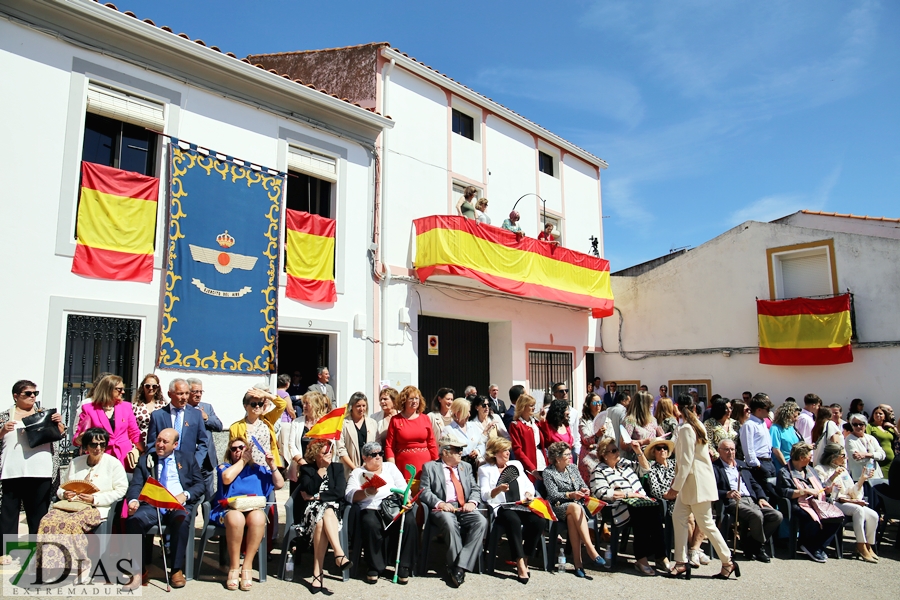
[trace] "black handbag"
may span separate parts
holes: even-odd
[[[386,529],[394,520],[401,511],[403,504],[403,497],[399,494],[395,493],[391,493],[388,497],[384,498],[380,504],[379,513],[383,526]]]
[[[22,420],[29,446],[33,449],[44,444],[55,442],[61,440],[64,435],[59,431],[58,424],[53,422],[51,418],[56,412],[56,408],[51,408],[44,410],[35,412],[35,414],[25,417]]]

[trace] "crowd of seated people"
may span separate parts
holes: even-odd
[[[289,400],[261,385],[247,391],[242,400],[245,416],[230,426],[224,458],[211,473],[216,486],[208,486],[211,405],[188,403],[192,386],[180,378],[168,383],[169,400],[138,421],[130,405],[121,408],[122,379],[105,373],[79,413],[77,437],[81,454],[60,471],[54,443],[31,449],[20,420],[35,413],[36,384],[22,379],[13,386],[14,408],[0,414],[0,520],[6,533],[15,533],[22,502],[32,533],[62,535],[66,549],[87,560],[88,536],[104,521],[119,516],[111,509],[123,502],[123,530],[144,536],[144,569],[124,584],[128,591],[148,583],[153,536],[145,535],[162,520],[170,551],[168,579],[175,588],[186,584],[187,546],[199,502],[210,502],[209,521],[225,530],[220,541],[228,551],[226,590],[251,590],[254,560],[272,515],[274,494],[290,478],[296,536],[291,556],[311,555],[310,591],[324,591],[327,571],[353,568],[352,547],[361,547],[364,581],[373,585],[386,575],[406,584],[426,544],[422,524],[446,544],[442,573],[452,587],[462,587],[479,564],[489,528],[496,527],[507,540],[517,582],[528,584],[531,562],[552,520],[559,523],[552,534],[566,537],[575,576],[586,577],[586,568],[607,568],[605,526],[630,530],[633,567],[640,575],[686,577],[711,561],[700,548],[708,538],[723,564],[717,578],[739,577],[738,550],[746,561],[772,562],[771,544],[789,514],[799,551],[823,563],[839,529],[852,526],[856,557],[868,563],[879,563],[876,540],[881,524],[874,486],[891,498],[899,487],[892,459],[899,443],[891,407],[880,403],[868,418],[861,400],[848,413],[807,393],[802,408],[791,397],[776,407],[765,393],[743,393],[741,399],[711,398],[708,409],[690,393],[671,400],[664,385],[658,398],[643,390],[631,395],[599,384],[586,396],[574,427],[565,384],[556,384],[543,406],[520,385],[509,389],[509,407],[470,388],[462,398],[449,388],[439,389],[426,416],[423,392],[413,386],[380,390],[381,412],[371,417],[367,397],[359,391],[351,395],[333,440],[307,436],[331,405],[320,391],[307,391],[284,439],[288,457],[282,460],[276,431]],[[183,507],[160,513],[143,499],[142,490],[150,479],[160,482]],[[139,398],[145,408],[157,404],[158,378],[145,376]],[[70,480],[89,480],[97,490],[86,494],[65,489]],[[39,558],[47,568],[59,567],[60,557],[48,552]],[[69,512],[67,503],[83,503],[87,509]],[[355,512],[353,527],[344,522],[351,506]]]

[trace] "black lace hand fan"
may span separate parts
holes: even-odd
[[[520,474],[519,470],[516,466],[512,465],[507,465],[500,474],[497,483],[498,486],[504,484],[508,484],[517,480]]]

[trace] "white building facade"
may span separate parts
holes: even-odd
[[[597,370],[606,385],[610,380],[633,389],[644,383],[655,395],[660,384],[668,384],[671,397],[696,386],[703,398],[715,394],[738,399],[743,391],[766,392],[777,405],[787,397],[801,398],[808,393],[816,393],[828,404],[841,403],[846,411],[852,398],[863,398],[867,407],[888,401],[900,382],[896,366],[900,360],[900,315],[896,300],[900,292],[900,241],[896,232],[900,221],[802,211],[771,223],[748,221],[694,249],[616,273],[611,278],[618,314],[596,326],[606,352],[597,357]],[[756,299],[777,299],[837,294],[849,291],[853,294],[853,363],[829,366],[776,366],[759,364]]]
[[[494,226],[500,226],[514,206],[522,216],[519,224],[530,237],[536,237],[545,218],[561,233],[563,246],[585,253],[590,252],[592,235],[602,256],[603,247],[600,173],[606,162],[384,43],[345,48],[249,56],[250,61],[327,88],[390,117],[397,124],[379,139],[381,178],[376,236],[381,289],[374,299],[378,316],[369,328],[378,341],[375,355],[377,377],[398,388],[411,384],[419,386],[429,402],[438,387],[453,387],[458,397],[470,383],[485,395],[488,383],[497,383],[503,399],[510,385],[522,384],[540,399],[550,382],[566,381],[577,409],[582,404],[587,376],[592,375],[594,343],[589,309],[499,293],[465,277],[435,277],[422,284],[416,276],[414,219],[434,215],[456,215],[456,203],[468,185],[477,188],[477,197],[489,199],[487,212]],[[437,346],[430,355],[426,347],[429,334],[437,338]]]
[[[375,197],[374,145],[383,128],[394,124],[375,112],[257,67],[216,49],[92,1],[0,2],[0,66],[8,92],[2,96],[4,141],[0,169],[5,186],[1,273],[8,291],[1,335],[10,342],[0,352],[8,366],[6,387],[21,378],[37,381],[45,407],[59,406],[63,396],[77,401],[100,371],[121,374],[132,389],[146,373],[157,371],[164,387],[175,377],[196,376],[203,380],[207,396],[226,425],[242,417],[241,397],[246,389],[270,377],[177,372],[156,369],[166,205],[166,177],[170,136],[266,167],[289,172],[287,201],[314,203],[337,221],[335,273],[338,300],[326,309],[285,299],[285,274],[279,289],[279,367],[283,373],[302,369],[307,383],[314,381],[316,365],[330,366],[336,392],[344,399],[357,389],[372,391],[373,345],[352,329],[354,322],[371,318],[376,287],[366,257]],[[153,278],[150,284],[84,278],[71,273],[81,160],[96,160],[97,148],[105,149],[117,167],[161,177]],[[308,182],[321,181],[314,192]]]

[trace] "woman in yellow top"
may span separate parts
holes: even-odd
[[[690,578],[691,566],[687,559],[689,517],[693,514],[696,524],[711,542],[722,562],[721,571],[713,578],[726,579],[733,573],[740,578],[739,566],[732,560],[731,552],[712,518],[712,502],[718,500],[718,492],[710,456],[707,447],[707,432],[697,417],[695,411],[694,399],[689,394],[681,394],[676,402],[685,421],[678,429],[675,453],[676,457],[676,472],[670,488],[664,495],[665,500],[675,499],[673,514],[675,556],[676,564],[669,575]]]
[[[253,387],[244,395],[243,402],[246,414],[243,419],[232,424],[229,429],[229,442],[239,438],[249,439],[254,438],[263,446],[263,452],[251,440],[250,449],[253,455],[253,461],[261,466],[266,464],[265,454],[269,453],[273,456],[276,467],[283,467],[275,434],[274,425],[281,417],[286,407],[286,400],[275,394],[270,393],[265,389]],[[264,413],[267,400],[271,402],[273,407]]]

